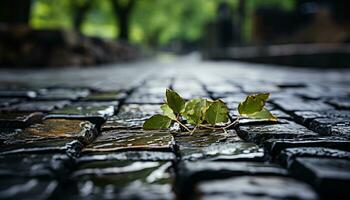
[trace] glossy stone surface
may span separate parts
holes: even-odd
[[[350,141],[340,137],[314,137],[310,138],[306,138],[288,139],[271,139],[264,142],[263,145],[265,149],[270,155],[274,156],[280,153],[283,149],[295,147],[320,147],[333,148],[348,151],[350,151]]]
[[[171,152],[149,151],[126,151],[122,152],[114,152],[110,153],[106,152],[92,153],[86,153],[81,156],[77,161],[79,164],[82,163],[97,161],[121,160],[146,161],[175,161],[176,157],[175,153]]]
[[[239,126],[239,128],[237,134],[243,139],[259,143],[263,142],[269,139],[284,139],[303,138],[314,137],[318,135],[317,133],[313,132],[302,126],[293,122],[289,121],[280,121],[282,122],[278,124],[268,125],[259,125],[243,126]]]
[[[319,147],[299,147],[297,148],[288,148],[283,150],[279,156],[280,161],[285,165],[283,166],[290,167],[293,161],[294,162],[296,158],[305,157],[310,157],[317,158],[315,157],[326,158],[333,158],[346,159],[350,160],[350,152],[346,151],[343,151],[335,149]]]
[[[223,180],[218,180],[206,181],[202,182],[195,187],[196,195],[195,193],[196,199],[220,199],[224,200],[239,199],[268,199],[275,200],[282,199],[309,200],[314,200],[318,199],[318,195],[316,193],[311,187],[306,184],[290,178],[274,176],[242,176]]]
[[[49,117],[62,118],[76,118],[93,117],[97,117],[106,118],[113,115],[115,111],[116,106],[118,105],[118,102],[79,102],[81,103],[76,103],[54,111],[50,113]]]
[[[71,103],[68,101],[26,101],[28,102],[24,102],[17,104],[1,109],[0,110],[2,110],[10,112],[49,112],[55,109],[59,109]]]
[[[111,151],[130,150],[145,150],[149,149],[171,151],[174,144],[174,139],[172,135],[167,132],[155,131],[125,130],[112,130],[110,131],[106,131],[102,132],[100,136],[84,150],[86,152],[94,151],[95,152]]]
[[[56,189],[57,189],[58,183],[57,181],[48,179],[30,178],[17,178],[5,179],[1,178],[0,181],[0,198],[3,199],[25,199],[29,197],[35,199],[47,199],[51,197]]]
[[[42,113],[36,112],[28,112],[30,113],[22,112],[0,112],[0,127],[3,128],[22,128],[41,121],[43,116]]]
[[[75,139],[79,140],[84,143],[89,143],[98,135],[95,125],[87,121],[76,120],[58,119],[45,119],[42,124],[36,124],[24,129],[25,130],[14,139],[18,140],[22,140],[26,141],[27,140],[62,139]]]
[[[203,160],[201,159],[210,160],[262,160],[264,156],[263,150],[253,143],[245,142],[240,139],[232,129],[227,134],[223,132],[217,132],[207,131],[197,132],[191,135],[187,133],[175,133],[175,139],[176,143],[180,150],[178,150],[182,160]]]
[[[89,90],[85,89],[79,89],[61,88],[53,88],[49,89],[43,89],[39,90],[37,97],[37,99],[50,100],[76,100],[79,98],[85,97],[89,95]]]
[[[68,167],[73,164],[66,155],[62,154],[11,154],[9,155],[4,155],[0,156],[0,176],[10,176],[14,177],[18,175],[28,177],[48,177],[46,178],[62,175],[65,171],[69,170]]]
[[[350,182],[350,159],[328,158],[296,158],[296,160],[292,163],[290,168],[294,174],[304,180],[309,182],[315,186],[321,193],[323,195],[328,198],[345,199],[344,197],[349,195],[350,193],[348,189]]]
[[[116,116],[111,117],[103,124],[102,129],[140,129],[145,121],[147,119],[153,115],[157,114],[161,114],[160,105],[144,104],[123,104],[125,105],[121,106],[120,110]]]
[[[119,91],[106,91],[104,92],[96,92],[92,93],[88,96],[82,99],[84,101],[114,101],[123,99],[127,96],[125,92]]]
[[[321,101],[309,100],[305,100],[298,98],[285,98],[281,99],[276,99],[272,101],[282,109],[286,111],[314,111],[331,110],[334,108],[327,104],[326,104]]]
[[[16,103],[20,102],[20,99],[18,98],[11,98],[1,97],[0,100],[0,107],[5,107],[10,105]]]
[[[151,162],[129,161],[106,161],[104,162],[93,162],[80,165],[78,169],[72,174],[72,179],[77,182],[77,190],[72,194],[77,198],[91,198],[98,199],[102,198],[125,199],[173,199],[174,195],[171,190],[171,175],[169,169],[171,166],[171,162]]]

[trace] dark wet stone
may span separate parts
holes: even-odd
[[[131,150],[157,150],[172,151],[174,143],[174,139],[172,135],[168,132],[156,131],[129,130],[112,130],[110,131],[103,131],[100,136],[84,150],[86,152],[120,151]]]
[[[17,141],[19,140],[10,141],[4,144],[0,147],[0,155],[20,154],[23,153],[65,153],[71,157],[78,157],[83,147],[83,144],[77,140],[57,139],[51,139],[48,141],[43,140],[23,141]]]
[[[52,88],[50,89],[43,89],[39,90],[37,97],[37,99],[48,100],[76,100],[80,98],[86,97],[90,94],[89,90],[85,89],[80,89],[60,88]]]
[[[21,128],[26,127],[32,124],[41,122],[42,118],[43,118],[43,114],[39,112],[0,112],[0,127],[3,128]]]
[[[275,176],[243,176],[239,177],[231,178],[223,180],[218,180],[204,181],[198,184],[195,188],[196,194],[195,193],[196,199],[218,199],[222,200],[243,199],[252,199],[250,200],[259,199],[282,200],[282,199],[305,200],[317,200],[318,196],[309,185],[306,184],[291,178]]]
[[[109,153],[105,152],[99,153],[88,153],[81,156],[77,161],[77,163],[82,163],[98,161],[122,160],[137,161],[175,161],[176,159],[176,155],[172,152],[149,151],[148,151],[127,151],[123,152],[117,152]]]
[[[116,116],[111,117],[103,124],[102,129],[108,130],[109,129],[135,129],[142,128],[142,126],[146,119],[156,114],[161,114],[161,112],[160,105],[142,104],[126,104],[122,106],[121,106],[120,110]]]
[[[17,140],[25,142],[28,141],[40,140],[59,139],[72,139],[72,140],[76,139],[86,144],[91,142],[98,134],[97,130],[94,124],[93,124],[88,121],[75,120],[57,119],[46,119],[40,124],[36,124],[29,127],[25,129],[19,134],[15,136],[14,140]]]
[[[115,161],[107,161],[86,163],[79,166],[77,170],[72,175],[72,179],[77,182],[77,189],[71,192],[74,198],[101,199],[171,199],[175,198],[171,185],[172,179],[170,172],[171,168],[171,162],[151,162],[129,161]]]
[[[310,100],[305,100],[298,98],[282,98],[278,99],[274,99],[273,102],[283,110],[290,112],[293,111],[315,111],[330,110],[334,109],[333,107],[320,101]]]
[[[86,97],[81,100],[85,101],[113,101],[120,100],[126,98],[127,94],[125,92],[119,91],[107,91],[103,92],[97,92],[93,93]]]
[[[284,164],[283,165],[289,168],[292,163],[296,158],[305,157],[310,157],[331,158],[335,158],[346,159],[350,160],[350,152],[335,149],[319,147],[298,147],[296,148],[288,148],[283,150],[279,156],[280,161]]]
[[[226,179],[230,177],[248,175],[281,175],[283,176],[289,174],[286,170],[278,166],[278,165],[262,163],[254,162],[244,162],[236,161],[238,162],[208,161],[184,161],[179,164],[178,169],[178,176],[176,181],[176,185],[181,197],[185,198],[192,193],[192,189],[198,182],[206,180],[219,179]]]
[[[260,143],[269,139],[282,139],[303,138],[314,137],[318,135],[319,134],[315,133],[300,125],[290,121],[283,120],[282,123],[270,125],[257,125],[243,126],[239,126],[239,128],[237,134],[242,138],[246,140],[251,141],[258,143]]]
[[[118,102],[81,102],[73,104],[72,104],[61,109],[56,110],[52,112],[50,112],[49,116],[46,117],[48,118],[94,118],[92,117],[105,119],[108,117],[113,115],[115,111],[115,109],[118,105]]]
[[[17,176],[30,177],[57,177],[63,174],[63,172],[67,172],[68,168],[66,167],[71,167],[72,163],[68,156],[63,154],[11,154],[9,155],[4,155],[0,156],[0,177],[13,177]]]
[[[0,107],[6,107],[13,104],[20,102],[20,99],[18,98],[5,98],[1,97],[0,100]]]
[[[55,109],[59,109],[62,108],[70,103],[69,101],[26,101],[28,102],[24,102],[17,104],[1,109],[1,110],[5,111],[18,112],[49,112]]]
[[[273,92],[277,92],[281,90],[280,88],[273,84],[266,83],[262,83],[258,82],[252,83],[251,82],[248,84],[242,84],[242,88],[244,92],[249,93],[261,93],[266,92],[270,93]]]
[[[318,118],[314,119],[310,122],[309,127],[310,129],[323,135],[330,135],[343,136],[349,138],[350,138],[350,123],[349,118]]]
[[[0,97],[9,97],[13,98],[11,97],[18,98],[35,98],[37,95],[38,94],[34,91],[18,90],[0,90]]]
[[[264,155],[263,150],[259,148],[256,144],[242,141],[236,134],[233,130],[229,130],[228,134],[222,132],[202,131],[198,131],[191,135],[187,133],[175,133],[175,139],[176,143],[179,148],[179,153],[182,160],[199,160],[203,159],[210,160],[263,160]]]
[[[350,110],[350,98],[334,98],[327,101],[327,102],[332,105],[339,109],[345,109]]]
[[[350,160],[334,158],[322,158],[318,157],[312,158],[307,158],[296,158],[294,162],[291,165],[290,169],[292,173],[301,179],[306,181],[310,183],[319,190],[318,191],[323,195],[321,196],[331,199],[348,199],[350,192],[349,188],[350,182]]]
[[[126,99],[126,103],[133,104],[161,104],[165,102],[164,98],[164,94],[159,95],[149,94],[136,94],[133,93]]]
[[[264,142],[264,147],[270,155],[275,156],[277,155],[284,149],[296,147],[318,147],[333,148],[348,151],[350,151],[350,141],[340,137],[313,137],[311,138],[307,138],[285,139],[271,139]]]
[[[53,194],[57,188],[58,186],[58,182],[54,180],[43,179],[35,178],[22,178],[18,177],[18,178],[5,179],[1,178],[0,181],[0,199],[49,199]]]
[[[297,122],[306,126],[308,126],[311,120],[317,118],[323,117],[325,116],[321,114],[321,113],[313,111],[298,111],[294,112],[294,117]]]

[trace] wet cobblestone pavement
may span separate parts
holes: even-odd
[[[280,199],[350,199],[350,70],[324,70],[295,68],[227,62],[215,62],[201,61],[194,56],[84,69],[75,68],[36,70],[0,70],[0,199]],[[192,135],[180,132],[160,131],[142,131],[142,124],[150,116],[160,112],[159,104],[163,102],[165,88],[173,88],[186,98],[203,97],[215,99],[221,98],[229,105],[231,118],[235,118],[237,104],[248,94],[258,92],[272,92],[271,98],[267,106],[280,119],[276,123],[245,119],[226,133],[206,131],[200,131]]]

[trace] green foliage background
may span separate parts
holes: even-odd
[[[203,31],[203,25],[215,19],[217,6],[221,1],[217,0],[137,0],[135,7],[131,15],[130,37],[132,42],[146,46],[162,46],[167,44],[172,41],[177,40],[193,42],[197,41],[201,38]],[[33,0],[30,23],[32,27],[39,29],[45,28],[54,29],[58,28],[69,29],[73,28],[74,5],[82,4],[90,0]],[[86,35],[112,39],[117,37],[118,33],[118,26],[110,0],[94,0],[93,5],[87,14],[87,17],[80,30]],[[247,17],[244,24],[244,33],[246,40],[249,40],[251,27],[251,15],[255,8],[260,5],[277,6],[287,9],[293,9],[295,0],[246,0],[246,13]],[[233,11],[237,10],[238,4],[238,0],[226,0],[231,6]]]

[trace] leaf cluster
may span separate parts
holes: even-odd
[[[143,124],[143,129],[148,130],[168,129],[175,123],[177,123],[185,129],[192,132],[197,128],[220,129],[226,130],[225,129],[237,123],[240,117],[244,117],[260,119],[276,120],[276,117],[271,114],[264,106],[270,94],[264,93],[260,94],[250,95],[242,102],[238,105],[238,111],[240,115],[235,121],[228,125],[220,128],[215,127],[229,122],[229,110],[226,104],[221,100],[216,100],[214,101],[202,98],[197,98],[186,101],[177,93],[173,90],[167,89],[165,94],[166,98],[166,102],[160,107],[164,114],[158,114],[151,117]],[[182,122],[185,121],[194,127],[192,130]]]

